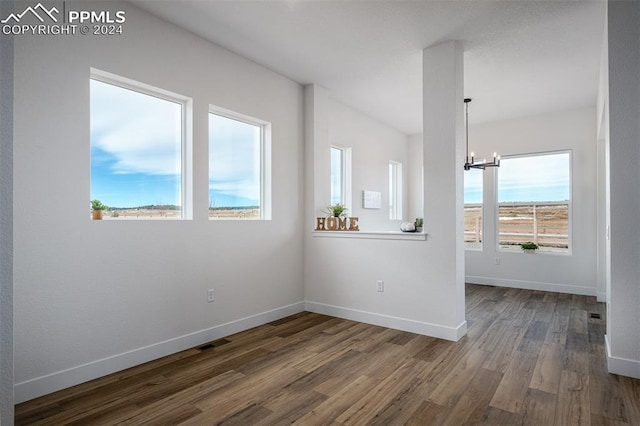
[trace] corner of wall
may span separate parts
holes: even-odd
[[[640,360],[632,360],[613,356],[611,353],[610,343],[608,335],[605,335],[605,341],[607,362],[607,366],[609,373],[640,379]]]
[[[255,327],[304,311],[304,303],[300,302],[290,305],[191,333],[130,351],[87,363],[65,370],[57,372],[15,384],[15,394],[16,404],[29,400],[110,374],[169,355]]]

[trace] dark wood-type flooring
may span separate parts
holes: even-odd
[[[305,312],[195,348],[18,405],[16,409],[16,424],[81,425],[103,424],[264,425],[296,424],[305,425],[398,424],[421,425],[451,425],[474,424],[509,425],[529,424],[540,425],[640,425],[640,381],[607,373],[604,345],[605,307],[590,297],[514,289],[467,285],[468,335],[456,343],[395,330]]]

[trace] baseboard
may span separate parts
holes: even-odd
[[[598,302],[606,302],[606,292],[597,291],[596,297]]]
[[[305,307],[304,301],[293,304],[240,319],[185,335],[116,355],[98,360],[44,376],[15,384],[14,387],[16,404],[85,382],[178,352],[258,326],[303,311]]]
[[[456,327],[451,327],[423,322],[364,311],[309,301],[305,301],[305,310],[311,312],[328,315],[336,317],[380,326],[453,341],[457,341],[465,335],[467,331],[467,323],[465,321]]]
[[[560,284],[530,281],[514,280],[473,276],[466,276],[465,282],[472,284],[489,285],[501,287],[506,287],[523,289],[573,294],[591,296],[596,296],[596,288],[584,287]]]
[[[640,360],[633,360],[617,357],[611,355],[610,344],[608,336],[605,333],[605,339],[607,363],[609,373],[640,379]]]

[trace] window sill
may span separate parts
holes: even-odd
[[[371,231],[313,231],[312,234],[314,237],[337,238],[366,239],[400,240],[424,241],[427,240],[427,233],[392,231],[379,231],[375,232]]]

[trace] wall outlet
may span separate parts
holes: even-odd
[[[207,291],[207,302],[210,303],[214,301],[215,300],[214,289],[210,289],[208,290]]]
[[[501,259],[498,257],[497,257],[493,260],[495,260],[495,265],[500,265]]]
[[[377,292],[384,292],[384,281],[380,280],[378,280],[377,283]]]

